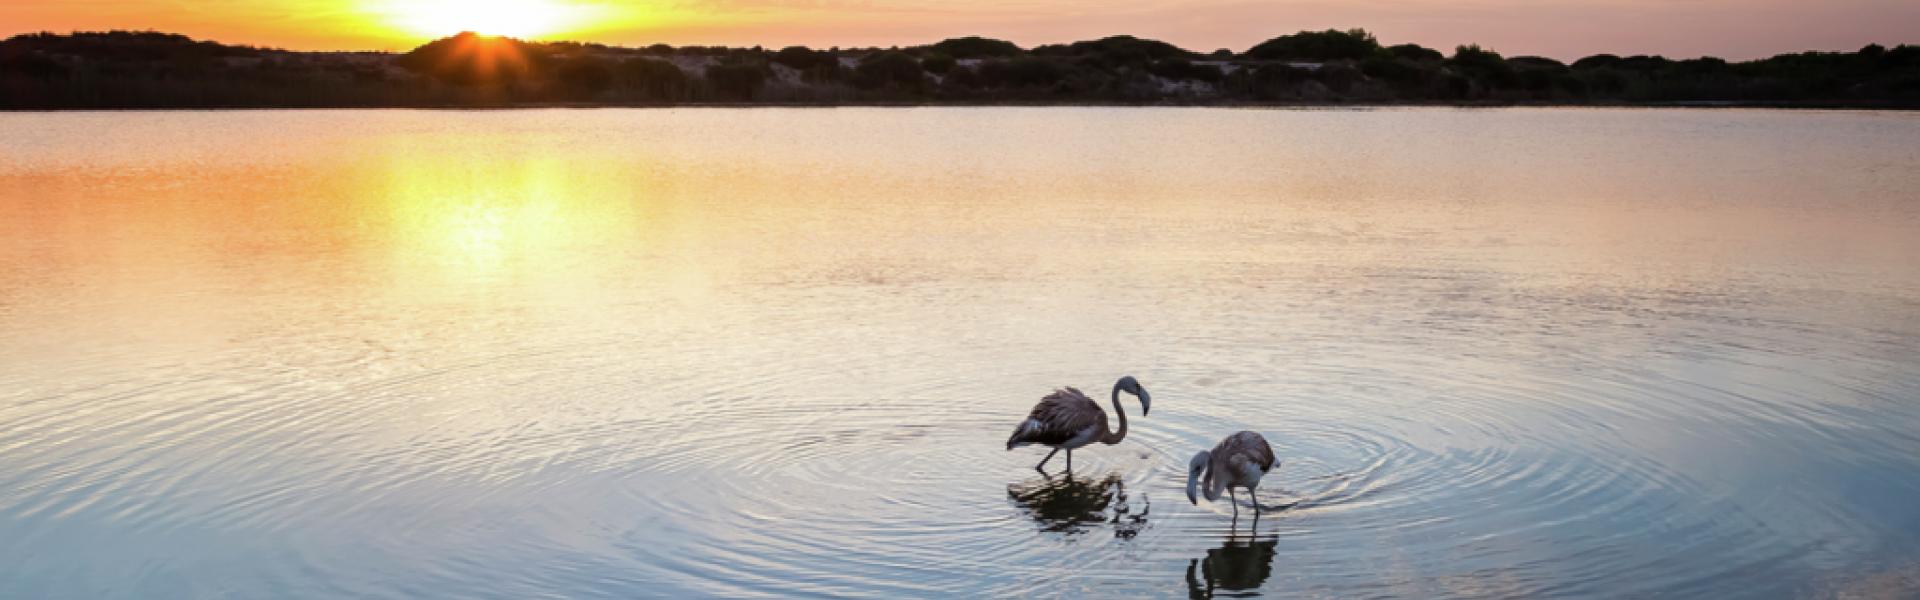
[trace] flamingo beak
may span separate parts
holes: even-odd
[[[1185,492],[1191,503],[1197,506],[1198,486],[1201,475],[1205,471],[1210,455],[1207,451],[1200,451],[1189,461],[1189,475]]]

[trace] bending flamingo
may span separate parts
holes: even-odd
[[[1187,487],[1187,495],[1192,503],[1197,505],[1198,495],[1203,495],[1210,501],[1215,501],[1223,489],[1229,493],[1237,517],[1237,496],[1233,496],[1232,487],[1243,487],[1248,489],[1258,512],[1259,503],[1255,489],[1263,475],[1279,465],[1267,441],[1260,434],[1250,431],[1240,431],[1225,438],[1210,451],[1201,451],[1191,459]]]

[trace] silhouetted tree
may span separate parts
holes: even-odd
[[[1421,67],[1415,59],[1386,56],[1374,56],[1366,59],[1360,63],[1360,69],[1366,76],[1388,82],[1397,86],[1404,86],[1424,81],[1429,71]]]
[[[1400,44],[1385,48],[1387,52],[1391,57],[1415,61],[1442,61],[1445,57],[1440,51],[1413,44]]]
[[[614,77],[612,68],[608,61],[592,55],[587,55],[570,59],[562,63],[556,68],[555,76],[565,97],[578,100],[590,99],[606,91],[612,84]]]
[[[0,76],[30,78],[42,81],[49,81],[67,76],[69,71],[65,66],[50,57],[42,54],[21,52],[15,53],[0,54]]]
[[[469,32],[463,32],[454,36],[433,41],[399,57],[396,63],[404,68],[429,75],[444,82],[460,85],[494,85],[514,82],[528,75],[545,53],[534,46],[513,38],[482,36]]]
[[[1622,61],[1620,57],[1610,54],[1596,54],[1576,60],[1571,66],[1575,69],[1585,69],[1608,68],[1618,67]]]
[[[920,64],[927,72],[937,74],[945,74],[949,72],[956,66],[957,62],[954,58],[945,54],[944,53],[929,53],[920,60]]]
[[[150,31],[106,31],[102,32],[75,32],[66,36],[47,32],[22,34],[6,41],[17,48],[29,48],[40,53],[73,57],[84,60],[126,62],[169,61],[182,58],[253,57],[261,55],[265,50],[247,46],[226,45],[209,41],[197,41],[187,36]]]
[[[1504,61],[1513,69],[1515,85],[1521,90],[1526,91],[1531,98],[1543,100],[1552,98],[1557,90],[1566,89],[1571,78],[1567,76],[1568,68],[1564,63],[1549,58],[1534,56],[1515,56]]]
[[[983,79],[975,68],[961,65],[957,65],[945,74],[941,83],[941,91],[943,95],[950,97],[965,98],[975,96],[974,92],[986,85]]]
[[[1311,79],[1311,72],[1282,64],[1272,64],[1258,67],[1252,70],[1248,84],[1249,92],[1255,99],[1270,100],[1284,99],[1290,96],[1294,86]]]
[[[1283,60],[1322,61],[1342,59],[1360,60],[1381,51],[1381,47],[1372,34],[1358,28],[1342,31],[1329,29],[1321,32],[1303,31],[1295,34],[1277,37],[1250,48],[1245,54],[1248,58],[1262,60]]]
[[[1021,57],[1012,60],[1004,61],[988,61],[981,64],[979,68],[980,78],[985,87],[1018,87],[1039,88],[1056,86],[1065,78],[1067,71],[1062,65],[1050,60],[1034,57]]]
[[[1489,87],[1508,87],[1514,85],[1516,80],[1513,68],[1497,53],[1483,49],[1476,45],[1463,45],[1457,47],[1454,55],[1447,60],[1447,64],[1473,80]]]
[[[805,71],[824,63],[838,60],[833,55],[823,52],[816,52],[804,46],[789,46],[775,53],[770,60],[798,70]]]
[[[1653,71],[1664,68],[1672,61],[1658,55],[1636,55],[1623,58],[1618,66],[1625,69],[1641,71]]]
[[[684,99],[688,89],[689,79],[685,72],[669,61],[650,58],[633,58],[620,63],[616,73],[616,79],[621,87],[628,89],[648,100],[663,101],[674,101]]]
[[[1543,69],[1550,70],[1560,70],[1568,67],[1564,63],[1550,58],[1535,56],[1517,56],[1505,59],[1509,64],[1517,68]]]
[[[854,84],[864,89],[872,89],[888,86],[911,89],[918,89],[924,80],[923,70],[919,61],[904,52],[896,51],[886,51],[863,58],[855,70]]]
[[[716,94],[725,99],[742,100],[751,100],[757,91],[764,86],[767,72],[764,65],[747,63],[726,63],[707,67],[706,78]]]
[[[1020,47],[1010,42],[976,36],[970,36],[944,40],[931,45],[929,49],[960,59],[995,57],[1009,57],[1023,53]]]
[[[1152,61],[1173,58],[1191,59],[1196,54],[1162,41],[1138,38],[1133,36],[1119,35],[1088,41],[1083,41],[1062,45],[1049,45],[1035,48],[1032,53],[1040,56],[1082,57],[1092,59],[1092,64],[1108,67],[1131,66],[1143,66]]]
[[[1177,57],[1160,60],[1152,64],[1150,71],[1155,75],[1166,79],[1183,80],[1194,80],[1210,82],[1219,82],[1222,76],[1220,69],[1210,65],[1196,65],[1184,58]]]

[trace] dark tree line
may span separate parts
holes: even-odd
[[[1507,56],[1471,44],[1445,52],[1412,44],[1383,45],[1363,29],[1302,32],[1273,38],[1238,53],[1226,48],[1203,54],[1155,40],[1121,36],[1025,49],[1007,41],[968,36],[907,48],[742,48],[663,45],[632,48],[568,42],[535,42],[466,34],[436,40],[405,53],[296,52],[215,43],[155,32],[40,33],[0,40],[0,108],[411,106],[485,106],[545,103],[640,104],[707,103],[1326,103],[1709,103],[1920,108],[1920,46],[1868,46],[1856,52],[1805,52],[1743,62],[1600,54],[1565,63],[1545,57]]]

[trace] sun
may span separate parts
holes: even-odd
[[[530,38],[553,35],[587,24],[594,16],[594,7],[560,0],[389,0],[381,3],[381,9],[395,25],[421,35],[441,37],[465,31],[488,35]]]

